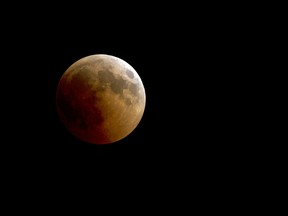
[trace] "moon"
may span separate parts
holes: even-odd
[[[82,58],[72,64],[64,73],[59,81],[56,92],[56,104],[58,115],[61,121],[70,133],[81,140],[93,144],[109,144],[120,140],[128,136],[139,124],[143,116],[146,103],[146,97],[144,85],[139,75],[133,67],[125,61],[115,56],[104,54],[94,54]]]

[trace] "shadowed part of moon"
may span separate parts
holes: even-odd
[[[85,91],[88,87],[81,82],[82,79],[85,80],[85,76],[89,77],[84,73],[79,76],[71,80],[70,86],[73,86],[73,88],[66,87],[67,92],[64,96],[64,92],[60,91],[57,96],[57,101],[58,107],[65,119],[67,121],[76,126],[76,125],[80,128],[85,129],[89,129],[91,125],[97,125],[101,124],[104,120],[100,110],[95,106],[91,106],[91,104],[96,104],[100,100],[97,96],[94,91]]]
[[[71,96],[67,95],[65,96],[61,93],[59,93],[58,98],[58,106],[61,112],[64,116],[66,121],[70,122],[78,126],[83,129],[90,129],[90,126],[94,124],[98,124],[97,125],[102,123],[104,119],[102,116],[101,111],[95,107],[87,112],[87,110],[86,109],[84,113],[83,107],[88,107],[89,105],[90,104],[95,102],[95,99],[92,97],[84,99],[86,100],[81,101],[81,106],[77,105],[79,104],[79,100],[74,100],[76,99]]]

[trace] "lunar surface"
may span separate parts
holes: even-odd
[[[83,58],[75,62],[65,71],[60,80],[57,87],[56,98],[56,104],[58,113],[61,120],[69,132],[81,140],[93,144],[108,144],[113,143],[122,139],[129,135],[137,126],[141,120],[144,112],[146,100],[145,90],[142,81],[140,77],[133,67],[123,60],[114,56],[103,54],[95,54]]]

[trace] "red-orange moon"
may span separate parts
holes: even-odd
[[[143,116],[146,103],[146,95],[142,80],[139,75],[132,66],[125,61],[115,56],[104,54],[96,54],[81,58],[70,66],[64,73],[58,83],[56,94],[56,107],[61,121],[71,134],[83,141],[93,144],[109,144],[121,140],[127,136],[137,127]]]

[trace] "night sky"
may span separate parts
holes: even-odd
[[[119,167],[130,167],[131,171],[146,169],[155,171],[159,169],[168,170],[187,166],[186,160],[195,160],[202,165],[216,158],[215,151],[221,153],[216,143],[221,143],[225,129],[221,130],[224,125],[223,111],[228,110],[226,106],[222,107],[223,98],[221,81],[223,77],[212,68],[217,66],[215,45],[196,33],[189,35],[178,30],[182,37],[167,37],[171,32],[170,27],[157,32],[151,32],[141,28],[136,28],[133,33],[123,37],[108,32],[103,34],[93,33],[73,37],[65,32],[53,35],[53,40],[45,39],[31,48],[29,44],[23,45],[26,50],[31,49],[28,56],[24,56],[26,69],[25,81],[23,93],[29,96],[25,103],[26,108],[22,116],[26,120],[21,122],[25,130],[29,130],[25,135],[25,142],[28,148],[20,146],[20,152],[24,149],[32,160],[39,160],[35,165],[49,169],[62,170],[72,170],[77,166],[83,169],[93,169],[97,167],[107,167],[111,169]],[[57,84],[61,76],[70,65],[81,58],[93,54],[108,54],[116,56],[126,61],[133,66],[142,79],[146,92],[146,107],[142,120],[134,131],[127,137],[114,144],[101,146],[89,144],[79,140],[72,136],[60,122],[56,111],[55,98]],[[25,124],[29,121],[29,126]]]
[[[248,45],[233,26],[237,25],[237,20],[232,21],[202,9],[202,13],[181,13],[176,17],[171,15],[171,11],[159,8],[137,17],[138,9],[127,19],[110,18],[110,21],[97,17],[97,22],[86,22],[95,19],[64,16],[60,19],[51,20],[38,18],[41,25],[29,18],[16,26],[25,26],[25,31],[5,34],[12,41],[6,44],[11,47],[6,51],[8,58],[3,61],[9,68],[7,81],[13,79],[13,88],[4,90],[10,93],[4,95],[7,102],[3,106],[11,115],[5,126],[7,130],[3,154],[7,155],[6,168],[19,178],[27,179],[27,184],[34,188],[34,183],[42,188],[44,183],[46,192],[55,188],[81,186],[91,188],[96,186],[130,189],[134,188],[140,193],[160,194],[164,196],[172,192],[187,190],[193,184],[197,191],[200,187],[212,188],[210,180],[216,185],[217,178],[222,179],[226,176],[235,176],[234,170],[239,170],[251,156],[253,150],[248,145],[251,141],[248,137],[252,132],[253,122],[247,126],[247,114],[250,108],[243,101],[247,99],[249,82],[246,75],[244,53]],[[116,56],[124,60],[132,66],[140,76],[146,91],[146,105],[143,117],[136,129],[127,137],[113,144],[107,145],[94,145],[83,142],[69,133],[59,119],[56,110],[55,97],[57,84],[61,76],[70,65],[81,58],[93,54],[107,54]]]

